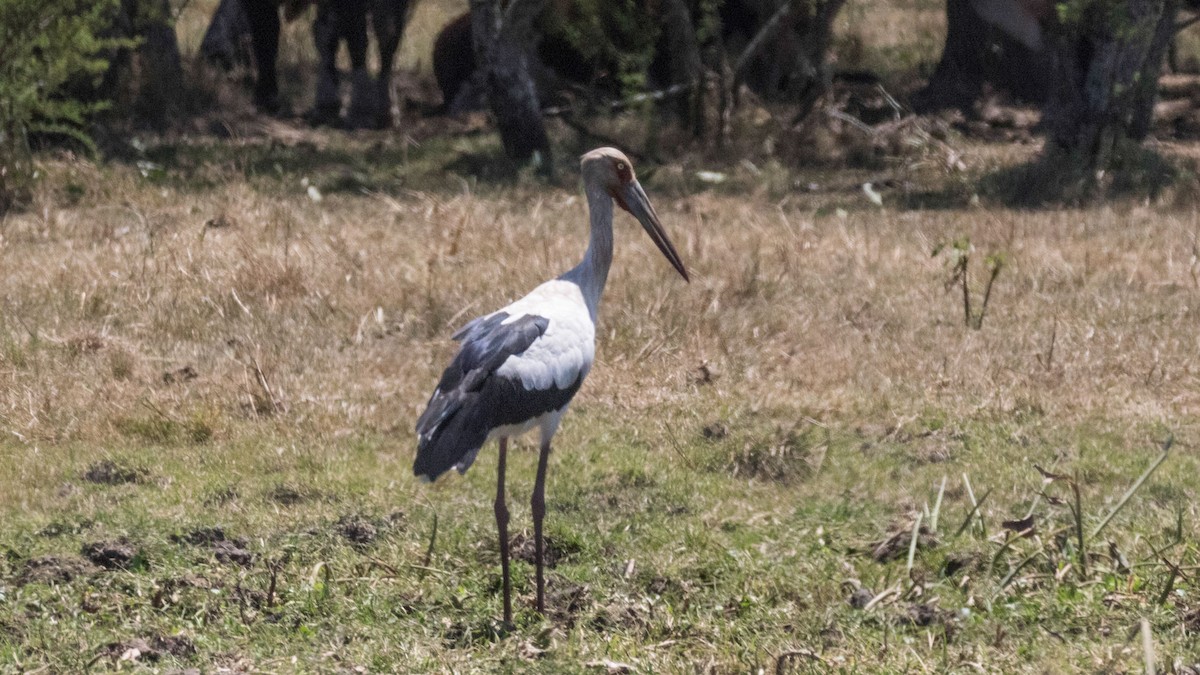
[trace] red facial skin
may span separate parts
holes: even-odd
[[[614,162],[614,167],[621,185],[624,186],[633,180],[632,172],[630,167],[626,162]],[[619,206],[628,212],[631,212],[623,197],[620,191],[611,188],[610,194]]]

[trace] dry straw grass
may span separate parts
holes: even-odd
[[[565,420],[550,472],[550,543],[564,556],[550,577],[551,624],[528,613],[528,565],[517,562],[518,631],[498,640],[489,452],[471,473],[427,487],[408,481],[413,422],[453,349],[452,330],[570,267],[585,249],[586,207],[572,176],[561,186],[464,178],[496,149],[472,138],[422,140],[377,133],[348,134],[234,119],[232,141],[180,139],[128,165],[45,157],[37,204],[0,222],[0,513],[9,527],[0,530],[0,597],[0,664],[80,671],[89,660],[110,665],[138,644],[172,663],[290,671],[296,654],[329,668],[620,670],[731,672],[875,667],[906,672],[963,669],[1044,672],[1133,668],[1145,657],[1185,665],[1195,628],[1195,459],[1200,228],[1195,211],[1163,201],[1040,211],[1009,210],[970,198],[979,176],[1037,151],[923,137],[907,157],[875,156],[870,169],[787,169],[737,138],[754,163],[712,167],[692,155],[640,173],[694,280],[684,285],[627,216],[619,216],[615,265],[601,312],[597,365]],[[966,324],[952,256],[932,252],[956,241],[968,259],[967,291],[978,315],[989,259],[1004,260],[978,331]],[[131,550],[133,571],[100,573],[78,553],[115,542]],[[1172,432],[1172,458],[1126,502],[1117,501]],[[514,501],[533,475],[531,452],[513,454]],[[713,188],[694,176],[714,167],[728,180]],[[920,1],[919,33],[937,14]],[[873,180],[882,208],[860,187]],[[1149,647],[1129,647],[1135,626]]]
[[[771,201],[701,194],[683,198],[657,195],[659,209],[696,277],[691,286],[678,283],[630,223],[619,224],[618,258],[603,311],[599,366],[581,400],[635,412],[690,404],[701,363],[715,369],[718,396],[766,407],[784,406],[828,418],[906,418],[931,405],[951,415],[1003,414],[1024,406],[1065,421],[1091,417],[1179,425],[1196,415],[1197,222],[1194,215],[1145,206],[1038,212],[990,210],[902,212],[871,208],[821,213],[799,196]],[[56,169],[96,181],[80,204],[66,209],[51,203],[7,219],[0,244],[4,293],[0,409],[6,434],[22,440],[98,440],[112,434],[114,421],[144,415],[148,406],[175,420],[217,410],[218,426],[287,410],[287,424],[321,431],[390,430],[406,445],[409,423],[451,347],[446,336],[467,319],[504,303],[573,263],[584,246],[584,205],[576,191],[520,187],[485,196],[412,192],[392,197],[331,195],[315,204],[297,184],[267,194],[234,182],[212,193],[140,188],[133,172],[62,164]],[[1000,251],[1007,257],[981,331],[964,328],[957,291],[946,289],[947,263],[930,255],[937,243],[968,235],[978,257]],[[176,382],[168,374],[190,365],[199,377]],[[978,293],[983,270],[973,269],[972,291]]]

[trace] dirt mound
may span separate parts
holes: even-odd
[[[148,477],[149,473],[146,469],[139,467],[131,467],[105,458],[90,465],[83,475],[84,480],[95,484],[114,485],[133,483],[143,483]]]
[[[233,564],[248,567],[252,565],[254,560],[254,554],[232,541],[219,541],[212,545],[212,551],[217,561],[226,564]]]
[[[339,519],[334,527],[337,533],[356,546],[363,547],[372,544],[376,539],[379,533],[380,527],[370,519],[359,515],[346,515]]]
[[[146,563],[137,548],[124,539],[112,541],[103,541],[86,544],[82,547],[81,554],[95,565],[109,570],[120,569],[125,570],[133,568]]]
[[[254,554],[247,550],[247,542],[244,538],[236,537],[230,537],[222,527],[216,526],[202,526],[190,530],[184,533],[170,536],[172,542],[183,545],[202,546],[208,546],[217,561],[224,564],[232,564],[247,567],[253,564]]]
[[[570,543],[565,543],[549,536],[544,536],[544,563],[547,568],[555,568],[559,562],[568,558],[572,555],[579,552],[579,547]],[[510,546],[511,555],[515,559],[523,561],[531,565],[536,565],[536,553],[535,542],[532,534],[519,533],[512,538]]]
[[[69,582],[78,577],[94,574],[98,569],[86,560],[79,558],[51,555],[28,559],[14,582],[18,585],[24,585],[30,583],[56,584]]]
[[[179,658],[187,658],[196,654],[196,648],[193,642],[187,637],[181,636],[153,636],[147,639],[143,638],[137,638],[109,643],[101,647],[101,656],[108,656],[114,660],[127,661],[139,661],[156,662],[168,656]]]

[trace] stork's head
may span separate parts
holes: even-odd
[[[589,193],[596,189],[603,189],[621,207],[637,219],[662,253],[686,282],[689,277],[680,257],[667,236],[658,217],[645,192],[637,181],[632,164],[625,154],[613,147],[601,147],[587,153],[581,157],[581,173]]]

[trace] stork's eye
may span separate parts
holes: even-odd
[[[616,168],[618,172],[623,172],[625,171],[627,167],[626,167],[625,163],[621,162],[616,163]]]

